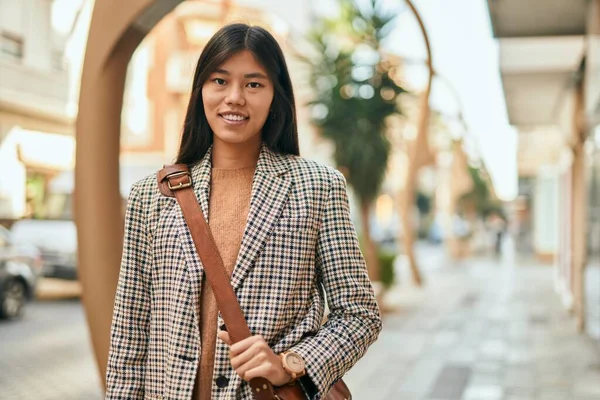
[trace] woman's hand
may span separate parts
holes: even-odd
[[[240,377],[246,381],[259,377],[265,378],[270,381],[273,386],[281,386],[287,383],[291,380],[291,376],[284,371],[280,358],[271,349],[262,336],[258,335],[253,336],[232,345],[229,335],[226,331],[219,330],[218,337],[224,342],[230,346],[230,358],[232,366]]]

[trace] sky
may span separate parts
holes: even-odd
[[[512,200],[517,194],[517,133],[508,121],[499,68],[497,41],[493,38],[486,0],[414,0],[415,6],[420,13],[430,37],[434,69],[445,78],[435,81],[430,105],[448,115],[457,115],[460,104],[469,132],[490,173],[497,195],[504,200]],[[394,38],[389,45],[398,54],[409,59],[426,60],[425,43],[416,20],[408,9],[399,18]],[[408,79],[423,86],[426,78],[424,68],[416,64],[407,71]],[[449,81],[454,90],[450,89],[445,81]]]

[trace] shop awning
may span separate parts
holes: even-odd
[[[586,31],[586,15],[588,4],[588,0],[488,0],[491,20],[493,27],[494,35],[499,38],[558,36],[584,35]]]
[[[18,159],[28,167],[47,170],[62,171],[73,169],[75,162],[75,139],[71,136],[23,129],[18,127],[11,132],[16,148]]]

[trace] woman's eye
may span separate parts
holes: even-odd
[[[224,80],[220,78],[216,78],[212,80],[214,81],[214,82],[219,85],[224,85],[226,83],[225,80]]]
[[[260,83],[256,82],[252,82],[248,84],[249,87],[254,89],[262,87],[262,85]]]

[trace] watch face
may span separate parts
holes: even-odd
[[[293,353],[288,353],[286,356],[286,363],[289,369],[295,373],[300,373],[304,371],[305,367],[303,359],[298,355]]]

